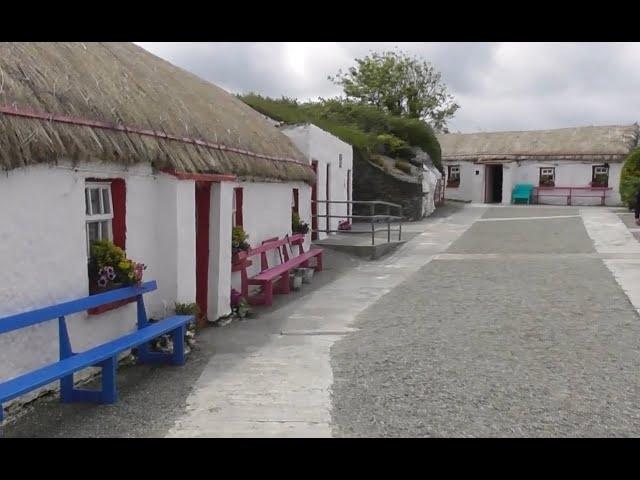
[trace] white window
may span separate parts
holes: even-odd
[[[87,255],[90,256],[90,248],[92,243],[99,240],[108,240],[113,241],[113,229],[112,225],[113,217],[113,207],[112,203],[110,183],[91,183],[87,182],[85,186],[86,228]]]
[[[542,186],[547,186],[551,187],[555,186],[555,168],[540,168],[540,172],[539,185]]]
[[[447,187],[452,188],[458,187],[460,183],[460,166],[456,165],[448,166]]]

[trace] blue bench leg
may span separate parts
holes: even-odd
[[[113,357],[101,363],[102,371],[102,387],[101,396],[102,403],[109,404],[115,403],[117,400],[116,375],[117,361],[117,357]]]
[[[181,326],[172,332],[173,348],[172,364],[176,365],[184,365],[185,361],[185,351],[184,347],[186,330],[186,324]]]
[[[72,403],[74,396],[73,394],[74,390],[74,378],[73,374],[67,376],[60,379],[60,391],[61,389],[60,398],[62,403]]]

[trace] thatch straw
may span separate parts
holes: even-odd
[[[226,150],[134,133],[22,117],[0,113],[0,166],[6,170],[34,164],[55,162],[60,159],[93,160],[129,165],[146,162],[157,168],[168,168],[191,173],[230,173],[246,179],[297,180],[312,182],[315,177],[305,158],[287,137],[240,100],[214,85],[169,63],[130,43],[0,43],[0,105],[15,108],[151,130],[249,151],[256,154],[290,159],[295,161],[278,161]]]
[[[622,161],[637,144],[639,135],[638,124],[627,126],[594,126],[535,131],[494,132],[463,134],[446,134],[438,135],[442,151],[442,158],[449,161],[462,160],[476,161],[515,160],[533,159],[538,160],[549,160],[604,161],[611,162]]]

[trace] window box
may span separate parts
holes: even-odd
[[[124,299],[107,304],[87,310],[89,315],[96,315],[104,313],[118,308],[136,301],[136,297],[135,296],[128,299]],[[93,295],[103,293],[125,287],[124,285],[120,284],[115,284],[110,287],[106,288],[102,288],[96,287],[90,288],[90,295]]]

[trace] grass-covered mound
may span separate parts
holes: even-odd
[[[273,119],[290,124],[310,122],[329,132],[358,149],[369,160],[373,154],[381,154],[400,159],[410,159],[413,155],[410,147],[419,147],[429,154],[435,166],[442,172],[440,145],[431,127],[421,120],[390,115],[373,106],[333,99],[302,103],[288,98],[273,99],[255,94],[250,94],[238,97],[257,111]]]

